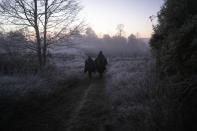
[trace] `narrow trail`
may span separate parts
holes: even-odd
[[[92,131],[102,131],[109,130],[111,121],[111,107],[108,101],[108,99],[105,90],[105,80],[103,79],[94,79],[96,80],[92,80],[88,88],[84,94],[84,95],[76,108],[73,112],[72,117],[69,121],[67,131]]]
[[[109,126],[111,122],[111,114],[112,110],[108,100],[108,97],[105,90],[105,78],[104,76],[101,80],[96,77],[95,77],[91,80],[90,81],[87,77],[83,78],[84,77],[83,75],[82,80],[81,80],[76,84],[72,87],[71,86],[72,90],[65,94],[61,93],[61,95],[64,101],[61,100],[63,105],[60,105],[59,108],[60,112],[63,112],[60,114],[64,114],[64,115],[60,117],[65,120],[62,121],[62,126],[63,126],[62,130],[71,131],[103,131],[111,127]],[[55,112],[57,112],[57,109],[54,109]]]
[[[2,109],[0,110],[5,113],[10,112],[12,113],[6,116],[3,121],[3,126],[0,127],[0,130],[5,130],[36,131],[108,131],[111,127],[111,109],[105,89],[105,78],[99,79],[96,77],[89,81],[88,77],[82,77],[71,82],[62,81],[58,84],[58,88],[56,88],[56,85],[50,85],[55,88],[50,94],[44,95],[40,95],[36,93],[33,93],[17,101],[4,103],[3,107],[7,107]]]
[[[39,126],[35,126],[40,128],[37,128],[34,130],[48,130],[55,131],[53,130],[60,131],[68,131],[65,129],[67,129],[69,125],[70,119],[72,119],[73,113],[80,107],[77,105],[81,105],[81,102],[89,89],[90,81],[86,78],[80,80],[69,88],[65,88],[65,90],[59,90],[56,92],[54,92],[54,95],[50,97],[50,99],[46,100],[49,102],[44,103],[42,106],[43,110],[39,117],[41,118],[39,118],[34,119],[37,121],[34,123],[39,123]],[[44,118],[44,122],[43,119],[43,117]]]
[[[25,97],[25,99],[20,99],[17,101],[8,101],[3,103],[1,110],[6,115],[1,117],[5,119],[2,121],[2,125],[0,128],[0,130],[4,130],[35,131],[66,131],[68,125],[65,123],[69,123],[69,122],[72,117],[73,111],[77,108],[81,101],[89,86],[89,82],[87,78],[85,78],[72,82],[69,86],[64,83],[59,84],[60,88],[54,88],[54,91],[47,95],[41,95],[34,93]],[[7,115],[8,111],[12,114],[8,115]]]

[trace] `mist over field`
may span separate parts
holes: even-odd
[[[95,34],[88,34],[78,35],[69,42],[69,44],[61,46],[61,43],[65,43],[68,41],[56,41],[58,42],[57,46],[51,46],[48,51],[48,63],[46,67],[42,69],[43,72],[37,71],[37,64],[34,53],[28,49],[18,48],[18,44],[24,47],[26,43],[22,33],[18,32],[10,32],[10,34],[5,34],[1,37],[4,42],[1,48],[1,55],[0,94],[2,105],[1,115],[2,129],[15,130],[19,130],[23,129],[28,130],[85,130],[89,129],[94,130],[104,130],[108,128],[112,129],[123,130],[122,127],[115,127],[122,124],[117,120],[126,115],[121,111],[118,111],[125,106],[132,107],[126,100],[118,95],[123,95],[129,98],[129,93],[134,92],[126,87],[125,86],[130,84],[129,78],[138,83],[138,72],[144,80],[144,73],[151,60],[150,48],[148,44],[137,38],[133,35],[130,39],[120,36],[115,36],[111,37],[107,35],[102,38],[98,38]],[[108,61],[107,71],[104,77],[100,80],[98,74],[94,74],[91,81],[84,72],[85,61],[90,55],[94,60],[100,51],[102,50]],[[130,108],[124,108],[128,116],[130,115]],[[136,127],[132,126],[128,128],[123,129],[125,130],[129,130]],[[123,104],[122,106],[116,104],[119,100]],[[8,41],[14,42],[12,47]],[[9,111],[14,113],[12,115],[8,115]],[[15,40],[20,41],[20,43],[13,41]],[[140,65],[143,68],[137,69]],[[141,89],[136,92],[137,93],[144,89]],[[131,77],[137,77],[135,80]],[[124,94],[128,92],[128,96]],[[12,126],[8,125],[12,122]],[[35,127],[31,125],[35,123]],[[128,66],[133,64],[133,67]],[[125,83],[123,86],[121,82]],[[103,115],[96,115],[101,113]],[[122,88],[121,92],[118,91]],[[134,89],[136,87],[130,87]],[[137,107],[138,102],[136,102]]]
[[[150,49],[148,41],[150,39],[136,38],[136,36],[132,34],[127,38],[123,36],[117,36],[119,35],[113,36],[111,36],[107,34],[105,35],[101,38],[99,38],[91,28],[87,28],[87,29],[84,35],[78,35],[74,38],[72,39],[71,43],[73,43],[69,46],[61,47],[60,48],[56,47],[58,51],[63,53],[65,49],[65,51],[69,48],[76,48],[83,51],[86,55],[90,55],[95,57],[98,53],[99,51],[103,51],[104,52],[106,56],[111,57],[124,57],[146,55],[150,55]]]
[[[0,131],[196,131],[197,115],[196,109],[197,105],[196,101],[197,95],[196,83],[197,73],[197,48],[196,44],[197,10],[195,6],[197,3],[195,0],[152,0],[148,1],[126,0],[109,1],[71,0],[0,0],[0,118]],[[81,16],[81,15],[87,17],[87,22]]]

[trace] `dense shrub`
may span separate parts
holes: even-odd
[[[197,95],[197,84],[196,80],[197,76],[197,19],[197,9],[195,5],[197,5],[197,0],[166,0],[161,10],[158,15],[158,24],[154,28],[154,33],[151,39],[150,44],[152,48],[154,54],[157,59],[157,65],[160,76],[163,80],[169,80],[173,83],[172,86],[175,92],[174,95],[179,100],[178,104],[180,108],[179,113],[182,119],[182,124],[184,128],[180,128],[180,130],[197,130],[196,123],[197,125],[197,112],[196,114],[197,106],[197,101],[196,103]]]
[[[167,0],[158,15],[159,24],[154,28],[155,30],[150,43],[154,53],[157,58],[157,59],[160,69],[161,72],[168,76],[175,75],[179,75],[181,78],[188,77],[197,73],[197,68],[195,68],[197,65],[197,30],[197,11],[195,7],[192,5],[196,5],[197,3],[195,0],[186,0],[188,1],[182,0]]]
[[[20,55],[10,56],[7,54],[1,54],[0,57],[0,72],[4,74],[12,74],[16,73],[19,74],[24,73],[22,74],[27,73],[32,73],[34,74],[38,72],[39,66],[37,62],[36,57],[33,55]]]

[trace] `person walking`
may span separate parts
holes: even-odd
[[[103,55],[102,51],[100,51],[96,59],[95,60],[96,70],[100,75],[101,78],[103,74],[106,69],[106,65],[108,64],[106,57]]]
[[[89,56],[87,60],[85,60],[85,64],[84,73],[88,72],[89,78],[92,78],[92,73],[94,73],[96,71],[95,64],[91,57]]]

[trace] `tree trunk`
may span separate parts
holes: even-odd
[[[46,64],[47,54],[47,39],[46,41],[47,37],[46,38],[47,34],[47,22],[48,20],[47,15],[48,11],[47,10],[48,4],[48,0],[45,0],[45,17],[44,30],[44,41],[43,45],[44,43],[43,50],[43,64],[45,65]]]
[[[42,59],[41,45],[41,41],[38,27],[36,28],[35,29],[36,33],[37,45],[37,54],[40,67],[42,67],[43,64]]]
[[[34,25],[35,23],[34,28],[36,33],[37,47],[37,54],[40,67],[41,68],[43,64],[42,59],[41,44],[41,40],[40,36],[38,22],[37,21],[38,17],[37,19],[38,16],[37,11],[37,0],[34,0],[34,4],[35,8],[34,13]]]

